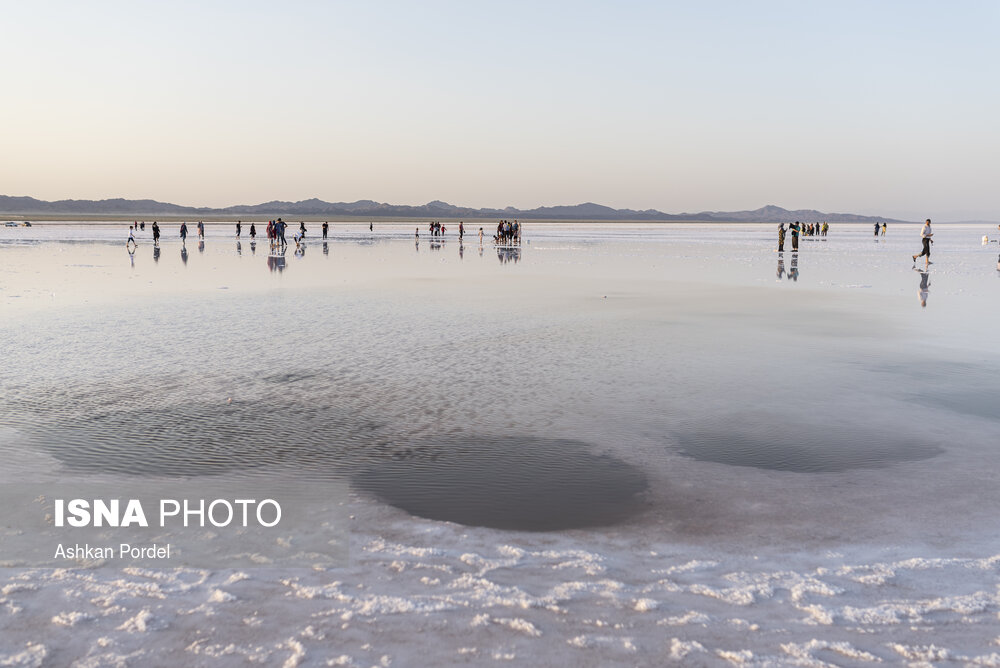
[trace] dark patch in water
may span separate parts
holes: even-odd
[[[265,382],[277,384],[287,384],[317,378],[319,374],[303,371],[294,371],[270,375],[263,378]]]
[[[723,430],[710,428],[682,433],[678,438],[682,453],[697,460],[770,470],[809,473],[841,472],[854,469],[881,468],[902,462],[928,459],[943,453],[942,448],[927,442],[898,435],[876,433],[848,427],[821,429],[814,426],[800,426],[778,423],[770,432],[748,429]]]
[[[363,470],[354,477],[354,486],[412,514],[431,519],[509,530],[547,531],[617,524],[641,510],[640,494],[647,489],[647,478],[638,468],[612,457],[592,454],[589,444],[574,440],[525,437],[471,437],[433,442],[434,456],[381,462]],[[428,446],[413,446],[415,452],[427,450]]]

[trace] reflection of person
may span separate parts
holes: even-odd
[[[779,256],[777,266],[777,270],[776,275],[779,280],[783,278],[785,273],[783,257]]]
[[[915,267],[913,268],[920,274],[919,293],[919,298],[921,307],[926,307],[930,284],[929,279],[929,272],[926,270],[920,270]]]
[[[932,238],[933,234],[931,227],[931,220],[928,218],[922,228],[921,233],[922,245],[923,243],[921,254],[912,256],[914,262],[918,257],[925,256],[925,264],[930,264],[930,247],[933,242]]]
[[[181,258],[184,265],[186,265],[188,260],[188,253],[185,245],[182,244],[181,254]]]
[[[798,261],[798,256],[793,254],[789,271],[788,272],[787,277],[792,280],[796,282],[799,276]]]

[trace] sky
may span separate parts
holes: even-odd
[[[0,194],[55,199],[148,198],[185,205],[218,207],[278,200],[375,201],[413,205],[439,199],[459,206],[527,208],[593,202],[617,208],[656,209],[669,213],[755,209],[766,204],[919,220],[1000,220],[1000,2],[721,2],[468,2],[209,2],[32,2],[0,0],[5,28],[0,50]]]

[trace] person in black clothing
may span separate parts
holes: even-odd
[[[328,234],[328,229],[329,225],[327,221],[322,224],[322,239],[326,241]]]

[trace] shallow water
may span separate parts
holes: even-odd
[[[998,473],[992,450],[1000,439],[1000,358],[996,350],[998,279],[996,245],[983,246],[979,227],[941,226],[927,277],[913,268],[909,255],[919,250],[918,226],[893,226],[888,237],[873,243],[868,226],[835,225],[826,239],[805,239],[799,254],[775,254],[771,226],[529,225],[521,250],[413,237],[412,226],[334,226],[331,240],[272,254],[266,243],[231,239],[232,226],[209,226],[206,241],[181,244],[167,224],[159,250],[141,235],[136,253],[125,253],[126,226],[45,226],[0,231],[0,331],[4,344],[0,448],[18,451],[21,469],[7,475],[71,477],[104,473],[128,476],[270,475],[271,471],[352,482],[358,493],[424,517],[506,529],[552,530],[615,524],[685,539],[751,537],[795,543],[819,523],[824,541],[906,539],[931,523],[942,541],[998,525],[999,493],[982,483]],[[25,460],[25,450],[55,466]]]

